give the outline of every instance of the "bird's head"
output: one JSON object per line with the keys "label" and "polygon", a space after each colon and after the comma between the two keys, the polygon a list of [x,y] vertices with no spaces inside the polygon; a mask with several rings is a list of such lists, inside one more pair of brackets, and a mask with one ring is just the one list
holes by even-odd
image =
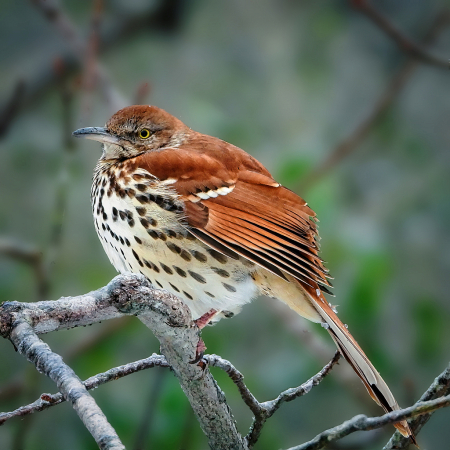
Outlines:
{"label": "bird's head", "polygon": [[73,132],[74,136],[98,141],[103,144],[102,160],[121,160],[131,158],[148,151],[154,151],[166,147],[177,147],[182,144],[189,133],[190,129],[179,120],[162,109],[153,106],[135,105],[121,109],[109,119],[105,127],[88,127],[79,129]]}

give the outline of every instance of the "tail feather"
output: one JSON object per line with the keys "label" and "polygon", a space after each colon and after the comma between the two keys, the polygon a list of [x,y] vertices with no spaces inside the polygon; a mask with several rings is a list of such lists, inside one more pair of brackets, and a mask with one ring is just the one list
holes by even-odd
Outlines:
{"label": "tail feather", "polygon": [[[346,327],[340,320],[319,290],[303,285],[303,289],[308,293],[313,306],[321,317],[325,326],[336,344],[339,350],[355,371],[362,381],[373,400],[383,408],[387,412],[401,409],[400,408],[389,388],[373,365],[353,337],[348,331]],[[416,444],[415,438],[407,422],[404,420],[393,424],[404,437],[410,437],[414,444]]]}

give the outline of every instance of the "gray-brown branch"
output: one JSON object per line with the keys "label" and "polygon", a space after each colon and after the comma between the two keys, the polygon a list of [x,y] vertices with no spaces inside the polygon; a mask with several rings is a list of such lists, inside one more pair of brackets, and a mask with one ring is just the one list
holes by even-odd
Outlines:
{"label": "gray-brown branch", "polygon": [[[217,355],[205,355],[204,359],[211,366],[219,368],[227,373],[232,380],[237,386],[244,401],[255,415],[250,433],[246,438],[250,447],[256,443],[266,420],[272,416],[284,402],[291,401],[308,393],[312,388],[320,383],[338,361],[341,353],[336,352],[331,361],[320,371],[306,382],[295,388],[291,388],[280,393],[276,399],[262,403],[258,402],[243,381],[243,375],[228,361]],[[170,367],[164,356],[154,354],[149,357],[110,369],[106,372],[100,373],[85,380],[83,384],[88,391],[107,383],[140,371],[154,367]],[[62,403],[66,400],[60,392],[55,394],[43,394],[35,401],[10,412],[0,414],[0,426],[10,419],[23,416],[42,411]]]}
{"label": "gray-brown branch", "polygon": [[[445,396],[450,395],[450,363],[445,370],[436,378],[428,389],[423,394],[415,405],[418,405],[423,402]],[[384,448],[385,450],[392,449],[402,449],[407,447],[409,443],[409,439],[405,438],[397,431],[396,431]],[[416,436],[425,424],[427,423],[434,411],[427,414],[421,415],[410,421],[409,422],[410,427]]]}
{"label": "gray-brown branch", "polygon": [[[164,356],[154,354],[149,357],[110,369],[106,372],[100,373],[85,380],[83,384],[88,391],[96,388],[103,384],[113,381],[134,373],[157,366],[160,367],[170,367],[167,362]],[[55,394],[43,394],[35,401],[27,405],[20,407],[13,411],[5,413],[0,413],[0,426],[13,417],[20,417],[45,410],[66,401],[62,394],[59,392]]]}
{"label": "gray-brown branch", "polygon": [[437,409],[450,406],[450,395],[433,400],[419,403],[410,407],[388,413],[382,416],[373,418],[369,418],[364,415],[358,415],[340,425],[327,430],[319,434],[312,440],[298,446],[293,447],[288,450],[318,450],[323,448],[329,444],[357,431],[363,431],[376,429],[392,423],[398,422],[402,420],[433,412]]}
{"label": "gray-brown branch", "polygon": [[97,443],[100,449],[111,450],[121,450],[125,449],[118,436],[93,398],[71,368],[64,363],[61,357],[50,350],[49,346],[39,339],[31,326],[21,317],[13,321],[9,335],[10,340],[20,353],[26,357],[31,363],[35,364],[37,370],[47,376],[54,381],[65,400],[70,402],[80,418]]}
{"label": "gray-brown branch", "polygon": [[242,398],[255,416],[249,432],[246,438],[249,448],[253,447],[259,438],[263,427],[265,423],[279,408],[284,402],[288,402],[306,394],[315,386],[321,382],[339,360],[341,355],[337,351],[332,359],[315,375],[298,387],[285,390],[281,393],[273,400],[260,403],[254,396],[243,381],[244,377],[230,362],[216,355],[206,355],[205,357],[211,366],[218,367],[225,371],[236,385]]}
{"label": "gray-brown branch", "polygon": [[[140,320],[151,329],[160,342],[161,350],[178,379],[182,388],[187,396],[211,447],[215,449],[247,449],[246,440],[238,433],[234,419],[226,402],[225,397],[208,370],[190,362],[195,359],[197,345],[199,338],[199,331],[193,322],[189,310],[181,300],[164,291],[153,289],[143,276],[131,274],[125,274],[115,278],[105,287],[82,296],[62,298],[57,301],[45,301],[29,304],[14,302],[6,302],[0,308],[0,333],[4,338],[13,339],[16,347],[20,348],[21,342],[14,334],[18,322],[38,334],[90,324],[126,315],[137,315]],[[61,359],[57,364],[61,369],[64,365]],[[78,389],[85,389],[80,380]]]}
{"label": "gray-brown branch", "polygon": [[[199,331],[193,322],[189,311],[182,301],[165,291],[153,289],[143,276],[132,274],[124,274],[113,279],[107,286],[82,296],[62,298],[57,301],[45,301],[34,303],[5,302],[0,307],[0,335],[12,341],[16,348],[57,384],[60,393],[52,395],[44,394],[34,402],[9,413],[0,413],[0,425],[12,417],[26,415],[36,411],[41,411],[66,400],[70,401],[101,449],[119,449],[124,448],[112,427],[87,391],[107,382],[156,365],[172,368],[190,402],[211,447],[215,449],[247,449],[255,444],[267,419],[271,417],[283,403],[304,395],[321,382],[339,360],[339,353],[319,372],[299,387],[286,390],[273,400],[260,403],[253,395],[243,381],[243,376],[231,363],[216,355],[205,355],[206,362],[225,371],[237,386],[243,399],[255,416],[249,434],[244,438],[238,433],[233,417],[222,392],[206,367],[191,363],[196,354]],[[90,378],[83,383],[76,375],[37,335],[78,326],[91,324],[124,315],[135,315],[152,330],[161,343],[161,350],[164,356],[157,355],[118,367]],[[375,418],[370,418],[360,415],[318,435],[313,440],[289,450],[310,450],[322,448],[326,445],[359,430],[371,430],[403,419],[420,416],[416,424],[411,422],[416,433],[434,410],[450,405],[450,365],[434,382],[416,405]],[[388,448],[402,448],[394,445]]]}

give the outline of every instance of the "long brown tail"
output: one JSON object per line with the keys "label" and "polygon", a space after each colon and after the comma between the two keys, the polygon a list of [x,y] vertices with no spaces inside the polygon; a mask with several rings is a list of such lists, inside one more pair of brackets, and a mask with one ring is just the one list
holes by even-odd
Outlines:
{"label": "long brown tail", "polygon": [[[339,350],[355,371],[362,381],[373,400],[377,403],[387,412],[401,409],[388,387],[378,372],[369,360],[361,348],[324,298],[322,293],[318,290],[314,290],[312,287],[302,284],[303,289],[308,293],[312,304],[322,318],[324,324],[337,346]],[[410,437],[413,443],[416,444],[415,438],[407,422],[404,420],[393,424],[404,437]]]}

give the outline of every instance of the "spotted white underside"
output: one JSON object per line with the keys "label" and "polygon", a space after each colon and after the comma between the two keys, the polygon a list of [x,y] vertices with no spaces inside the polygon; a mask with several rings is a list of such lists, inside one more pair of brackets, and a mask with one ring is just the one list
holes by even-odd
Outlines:
{"label": "spotted white underside", "polygon": [[[147,277],[154,286],[163,288],[183,299],[190,309],[195,320],[212,309],[234,313],[239,312],[241,306],[249,302],[260,293],[253,280],[247,263],[244,259],[234,260],[211,250],[207,245],[191,236],[191,240],[185,239],[188,233],[183,225],[183,216],[178,212],[169,211],[154,202],[142,203],[135,197],[141,194],[168,197],[173,197],[173,192],[170,188],[171,180],[167,181],[166,186],[156,188],[147,172],[141,171],[147,178],[138,182],[133,180],[127,186],[121,185],[118,178],[110,196],[106,193],[110,190],[109,179],[97,171],[94,177],[93,194],[93,208],[95,227],[105,251],[114,267],[121,273],[128,272],[140,273]],[[137,195],[127,195],[122,198],[117,193],[117,189],[133,188]],[[154,238],[155,232],[167,239]],[[141,219],[147,220],[147,229],[142,224]]]}

